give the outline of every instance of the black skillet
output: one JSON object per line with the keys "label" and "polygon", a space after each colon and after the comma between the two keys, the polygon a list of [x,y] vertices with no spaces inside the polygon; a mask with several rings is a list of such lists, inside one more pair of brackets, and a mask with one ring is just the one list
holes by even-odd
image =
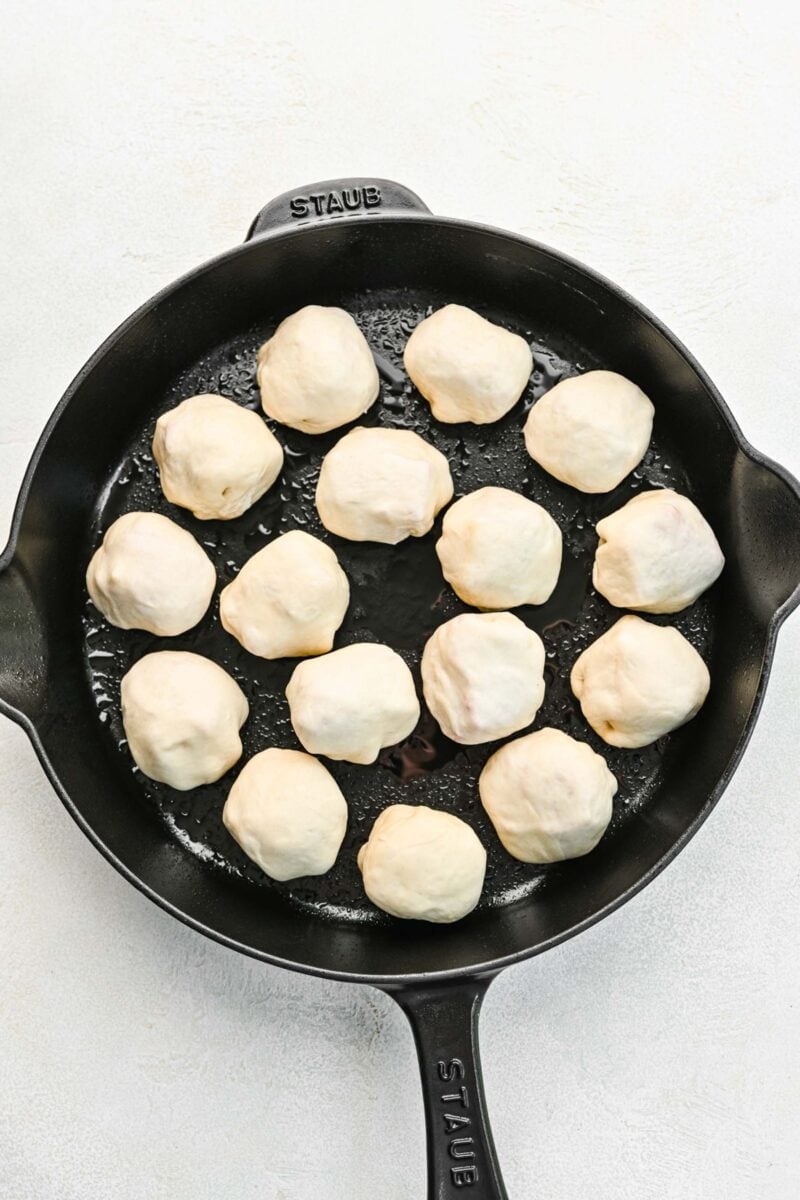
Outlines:
{"label": "black skillet", "polygon": [[[58,794],[86,834],[118,870],[168,912],[227,946],[280,966],[384,988],[407,1012],[419,1051],[428,1126],[429,1195],[504,1196],[485,1111],[477,1047],[477,1016],[485,991],[498,970],[560,942],[609,913],[651,880],[680,850],[712,809],[738,763],[760,708],[779,625],[800,599],[800,486],[788,473],[751,449],[702,368],[661,324],[619,289],[563,255],[509,233],[432,215],[412,192],[386,180],[331,180],[281,197],[262,210],[243,245],[226,252],[160,293],[114,332],[72,383],[45,430],[26,474],[0,576],[0,708],[25,728]],[[200,523],[162,501],[148,449],[156,415],[193,391],[222,391],[255,408],[254,350],[284,315],[309,302],[341,305],[355,314],[383,365],[382,397],[365,422],[416,427],[449,455],[459,494],[490,482],[512,486],[544,503],[560,522],[565,538],[564,570],[552,601],[519,614],[543,635],[548,655],[546,702],[536,721],[574,731],[604,752],[620,783],[612,825],[597,850],[585,859],[547,868],[526,867],[504,855],[476,800],[475,779],[492,747],[460,748],[440,737],[430,719],[372,768],[332,765],[351,805],[351,826],[332,874],[278,886],[259,873],[226,835],[219,816],[229,781],[179,795],[132,772],[119,719],[118,681],[133,659],[162,644],[157,638],[110,629],[86,601],[83,569],[102,529],[127,508],[159,508],[193,530],[210,550],[223,584],[268,537],[299,524],[321,534],[312,501],[318,462],[338,434],[312,438],[279,428],[287,453],[285,473],[274,491],[236,523]],[[618,616],[589,586],[595,520],[641,488],[671,483],[692,496],[712,523],[728,560],[720,582],[692,608],[671,619],[704,654],[713,677],[710,698],[695,721],[655,746],[639,752],[613,751],[599,743],[575,709],[565,679],[575,655]],[[452,928],[397,922],[365,903],[353,859],[374,815],[390,801],[426,802],[458,812],[477,829],[490,855],[484,898],[475,913]],[[610,496],[586,498],[546,476],[524,454],[520,431],[525,409],[560,376],[597,365],[620,371],[640,384],[657,406],[653,443],[644,464]],[[530,388],[516,409],[494,427],[439,426],[402,376],[402,347],[422,314],[447,300],[467,303],[529,338],[537,365]],[[337,644],[365,638],[389,642],[416,668],[422,641],[435,626],[463,608],[441,581],[433,549],[434,533],[396,548],[332,541],[352,581],[353,601]],[[240,678],[253,707],[245,733],[245,755],[268,744],[295,745],[282,693],[293,663],[255,661],[223,633],[213,612],[195,631],[170,643],[210,654]]]}

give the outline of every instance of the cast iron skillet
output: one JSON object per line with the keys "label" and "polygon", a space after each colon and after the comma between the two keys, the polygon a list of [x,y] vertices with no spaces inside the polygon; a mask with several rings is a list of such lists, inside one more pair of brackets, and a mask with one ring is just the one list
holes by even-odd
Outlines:
{"label": "cast iron skillet", "polygon": [[[331,180],[281,197],[260,212],[243,245],[224,253],[156,296],[113,333],[71,384],[40,440],[25,479],[0,571],[0,708],[26,730],[58,794],[85,833],[122,874],[175,917],[236,950],[291,969],[379,986],[395,998],[410,1019],[418,1046],[427,1116],[430,1196],[504,1196],[485,1110],[476,1040],[477,1012],[490,981],[501,968],[546,949],[603,917],[638,891],[677,853],[709,813],[736,768],[758,713],[780,623],[800,599],[800,486],[788,473],[750,448],[702,368],[660,323],[613,285],[555,251],[501,231],[433,216],[412,192],[386,180]],[[463,749],[445,741],[425,715],[415,735],[371,768],[332,764],[352,807],[348,837],[331,876],[277,886],[258,873],[220,826],[220,809],[230,781],[178,795],[133,773],[119,720],[118,681],[133,659],[163,643],[146,635],[110,629],[88,605],[83,582],[85,564],[104,527],[123,510],[142,507],[164,510],[202,538],[224,583],[265,539],[298,524],[321,534],[312,502],[319,460],[341,431],[317,439],[279,428],[288,455],[281,483],[240,522],[202,524],[163,502],[148,451],[155,416],[191,391],[218,390],[255,407],[254,350],[283,316],[308,302],[341,304],[357,316],[380,360],[384,395],[365,422],[416,427],[449,455],[459,494],[492,481],[514,487],[546,504],[565,532],[565,561],[559,586],[548,605],[518,611],[544,638],[548,654],[548,696],[536,722],[572,730],[605,753],[620,782],[613,824],[597,850],[585,859],[548,868],[524,867],[503,853],[475,798],[475,779],[492,746]],[[677,733],[642,752],[613,751],[597,742],[573,703],[564,679],[577,653],[619,615],[591,590],[589,579],[596,519],[642,488],[672,483],[692,495],[713,524],[728,560],[716,588],[673,622],[700,648],[710,666],[713,689],[699,717]],[[458,812],[477,829],[490,855],[481,907],[453,928],[397,922],[366,904],[353,861],[374,815],[390,801],[429,802]],[[610,496],[586,498],[546,476],[524,455],[520,431],[525,408],[560,376],[597,365],[617,370],[639,382],[657,405],[653,445],[642,467]],[[469,304],[530,338],[537,368],[522,403],[495,427],[438,426],[402,374],[402,349],[410,330],[428,308],[452,299]],[[433,550],[435,532],[397,547],[360,546],[329,537],[351,579],[354,598],[337,644],[370,637],[394,645],[416,670],[423,638],[462,607],[442,581]],[[245,755],[269,744],[295,745],[281,691],[294,664],[255,661],[224,634],[213,611],[195,631],[170,643],[209,653],[240,678],[253,708],[245,733]]]}

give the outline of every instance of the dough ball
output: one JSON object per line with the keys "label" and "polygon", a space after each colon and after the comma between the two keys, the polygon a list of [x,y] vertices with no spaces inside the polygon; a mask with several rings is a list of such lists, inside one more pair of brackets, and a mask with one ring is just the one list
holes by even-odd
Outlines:
{"label": "dough ball", "polygon": [[359,427],[346,434],[324,458],[316,492],[316,504],[323,525],[332,532],[353,541],[372,541],[394,545],[410,536],[420,537],[429,532],[438,513],[453,496],[453,485],[447,458],[413,431]]}
{"label": "dough ball", "polygon": [[333,550],[318,539],[299,529],[278,537],[249,559],[236,577],[220,594],[220,616],[224,628],[252,653],[267,659],[321,654],[330,650],[349,603],[349,584]]}
{"label": "dough ball", "polygon": [[312,756],[295,750],[270,748],[255,755],[244,767],[231,788],[223,810],[223,823],[247,855],[272,879],[283,881],[327,872],[334,864],[345,833],[348,811],[344,796],[328,770]]}
{"label": "dough ball", "polygon": [[400,656],[384,644],[358,643],[300,663],[295,669],[286,689],[292,725],[302,745],[311,753],[362,764],[374,763],[382,748],[398,743],[411,733],[419,720],[420,709],[411,672]]}
{"label": "dough ball", "polygon": [[369,409],[379,395],[379,377],[369,345],[351,316],[341,308],[310,305],[287,317],[258,351],[257,375],[264,412],[281,423],[310,434],[324,433],[356,419]]}
{"label": "dough ball", "polygon": [[601,738],[611,745],[626,748],[638,748],[651,743],[695,717],[704,702],[710,686],[709,672],[700,655],[677,629],[655,625],[633,615],[625,615],[578,657],[571,671],[571,688],[580,702],[584,717]]}
{"label": "dough ball", "polygon": [[596,524],[599,541],[593,569],[593,585],[612,605],[653,613],[674,613],[690,605],[717,579],[724,565],[724,557],[712,529],[690,499],[670,489],[641,492],[621,508]]}
{"label": "dough ball", "polygon": [[608,371],[592,371],[581,375],[562,380],[536,402],[530,412],[524,430],[526,448],[532,458],[557,479],[585,493],[602,493],[612,490],[637,466],[646,453],[651,435],[654,410],[651,402],[635,384],[621,375]]}
{"label": "dough ball", "polygon": [[275,482],[283,466],[283,449],[259,415],[220,395],[202,394],[186,399],[158,419],[153,442],[153,454],[159,468],[162,491],[170,502],[190,510],[196,518],[229,520],[239,516],[252,506]]}
{"label": "dough ball", "polygon": [[173,636],[187,631],[199,622],[208,608],[216,582],[216,573],[211,561],[192,535],[164,516],[149,512],[135,512],[122,515],[107,530],[87,569],[86,584],[92,602],[111,624],[124,629],[142,629],[159,636]]}
{"label": "dough ball", "polygon": [[123,678],[121,685],[122,717],[129,748],[136,763],[146,776],[182,791],[216,781],[240,758],[242,751],[239,730],[248,716],[248,704],[244,694],[231,676],[214,662],[200,655],[181,651],[161,651],[146,655],[135,663]]}
{"label": "dough ball", "polygon": [[506,744],[490,757],[480,776],[479,788],[481,800],[503,845],[512,856],[526,863],[548,863],[585,855],[596,846],[610,822],[617,782],[604,760],[587,745],[554,728],[545,728]]}
{"label": "dough ball", "polygon": [[431,406],[433,416],[439,421],[447,423],[469,422],[484,424],[496,421],[508,413],[521,396],[533,369],[531,350],[524,339],[487,320],[469,308],[450,303],[423,320],[412,332],[404,351],[404,364],[409,377]]}
{"label": "dough ball", "polygon": [[543,604],[556,587],[561,565],[562,539],[560,529],[544,508],[519,494],[501,487],[484,487],[459,499],[445,514],[441,536],[436,546],[444,576],[459,597],[468,604],[484,609],[503,609],[525,604]]}
{"label": "dough ball", "polygon": [[483,885],[486,866],[486,852],[474,831],[463,821],[452,814],[427,807],[398,804],[386,808],[375,821],[368,840],[359,851],[358,862],[367,896],[379,908],[396,917],[450,924],[468,914],[478,903]]}
{"label": "dough ball", "polygon": [[461,614],[440,626],[427,642],[422,655],[421,668],[424,696],[430,711],[447,736],[458,743],[469,745],[492,741],[509,735],[531,724],[543,700],[545,687],[543,677],[545,654],[542,640],[512,613]]}

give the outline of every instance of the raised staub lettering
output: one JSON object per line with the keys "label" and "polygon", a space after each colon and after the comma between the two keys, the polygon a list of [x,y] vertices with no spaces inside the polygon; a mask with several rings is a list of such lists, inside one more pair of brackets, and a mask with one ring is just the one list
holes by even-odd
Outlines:
{"label": "raised staub lettering", "polygon": [[443,1114],[446,1130],[449,1134],[455,1132],[461,1127],[471,1125],[471,1118],[463,1115],[446,1113]]}
{"label": "raised staub lettering", "polygon": [[469,1098],[467,1086],[462,1086],[457,1092],[453,1093],[444,1094],[440,1097],[443,1103],[454,1104],[459,1104],[464,1108],[469,1108]]}
{"label": "raised staub lettering", "polygon": [[464,1074],[464,1065],[462,1060],[456,1058],[446,1062],[440,1059],[437,1064],[438,1075],[441,1080],[445,1082],[452,1082],[457,1079],[463,1078]]}
{"label": "raised staub lettering", "polygon": [[479,1141],[465,1132],[472,1127],[472,1117],[463,1111],[470,1108],[467,1068],[463,1060],[458,1057],[449,1060],[441,1059],[436,1062],[436,1075],[441,1082],[457,1085],[454,1090],[440,1093],[441,1113],[443,1124],[442,1135],[447,1154],[458,1164],[450,1167],[450,1179],[453,1189],[474,1186],[479,1181],[479,1168],[477,1160]]}
{"label": "raised staub lettering", "polygon": [[374,209],[382,204],[382,195],[379,187],[375,185],[334,190],[324,193],[311,193],[306,196],[301,195],[292,197],[289,202],[290,213],[293,219],[306,219],[311,216],[343,215],[347,212]]}

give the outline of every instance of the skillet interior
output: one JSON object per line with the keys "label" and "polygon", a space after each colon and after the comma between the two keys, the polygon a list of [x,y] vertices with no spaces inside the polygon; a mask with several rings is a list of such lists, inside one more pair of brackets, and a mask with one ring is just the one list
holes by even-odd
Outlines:
{"label": "skillet interior", "polygon": [[[769,490],[786,486],[743,454],[702,379],[668,338],[613,289],[548,252],[496,233],[425,218],[342,222],[255,242],[202,269],[145,308],[88,368],[43,454],[20,535],[19,554],[29,568],[52,644],[46,702],[36,724],[49,763],[94,835],[139,883],[187,919],[249,952],[335,973],[379,976],[457,969],[528,952],[592,918],[638,883],[700,816],[734,756],[756,697],[771,617],[794,584],[794,567],[778,568],[758,510],[780,502]],[[612,830],[588,859],[545,869],[514,863],[500,848],[475,798],[475,777],[493,746],[461,750],[424,728],[402,751],[386,753],[375,768],[333,765],[352,807],[348,837],[334,873],[324,879],[276,886],[254,869],[221,827],[220,810],[231,778],[183,796],[135,775],[119,742],[118,683],[131,661],[162,643],[146,635],[109,629],[85,601],[82,572],[101,531],[122,511],[140,507],[164,510],[199,536],[217,565],[221,586],[270,536],[299,525],[319,534],[312,498],[320,458],[338,434],[316,440],[279,428],[288,461],[280,486],[237,523],[201,523],[163,503],[148,450],[156,415],[193,391],[219,390],[255,407],[254,350],[282,316],[306,302],[339,303],[356,315],[374,347],[398,363],[407,333],[428,307],[447,300],[466,302],[532,340],[537,369],[530,392],[502,423],[485,429],[437,426],[412,391],[388,388],[366,422],[415,427],[449,455],[459,494],[489,482],[513,486],[547,505],[565,534],[565,570],[552,601],[519,614],[544,636],[548,650],[548,693],[534,727],[553,722],[600,746],[576,711],[564,678],[577,653],[618,616],[589,586],[595,520],[643,487],[671,483],[690,494],[712,521],[729,561],[723,578],[707,597],[673,621],[704,654],[712,671],[712,692],[698,719],[657,746],[638,753],[603,750],[620,781]],[[393,922],[365,905],[352,859],[375,814],[388,803],[406,799],[449,807],[476,826],[491,855],[485,900],[473,916],[449,929]],[[520,432],[526,406],[565,372],[606,366],[632,376],[653,398],[657,411],[653,444],[643,467],[610,497],[585,498],[553,481],[526,458]],[[351,580],[354,600],[336,644],[375,637],[398,648],[413,666],[429,630],[464,608],[442,583],[433,549],[436,533],[394,549],[332,541]],[[195,631],[168,644],[209,653],[241,679],[254,710],[244,738],[247,755],[269,744],[295,745],[281,694],[293,662],[269,664],[251,657],[220,629],[214,609]]]}

